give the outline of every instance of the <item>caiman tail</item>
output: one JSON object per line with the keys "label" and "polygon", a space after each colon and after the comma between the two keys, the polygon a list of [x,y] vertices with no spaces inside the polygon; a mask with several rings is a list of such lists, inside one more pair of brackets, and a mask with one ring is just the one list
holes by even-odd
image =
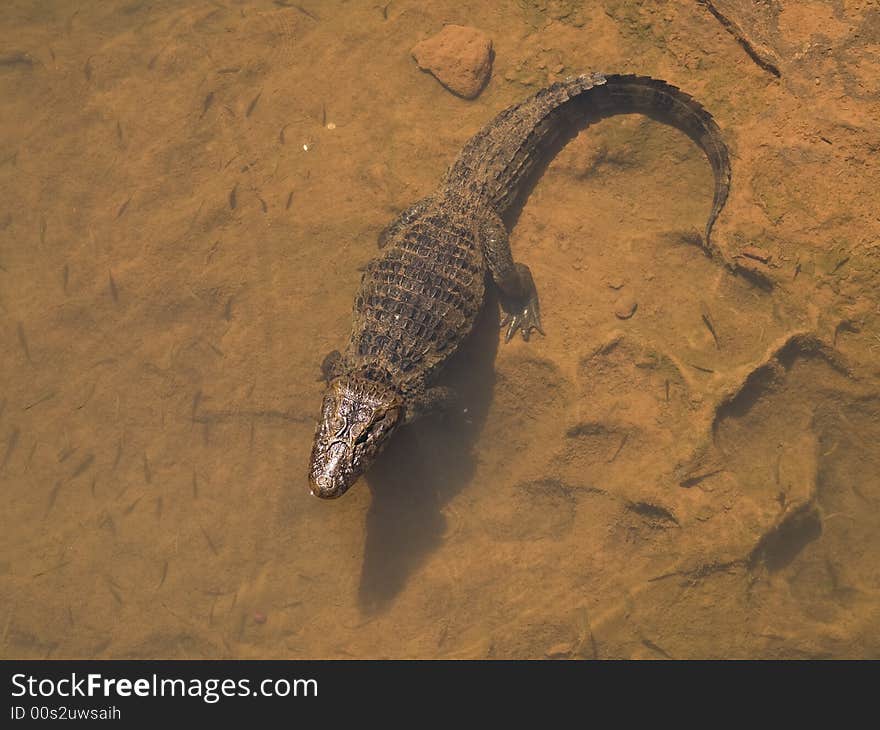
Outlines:
{"label": "caiman tail", "polygon": [[729,153],[717,125],[709,113],[693,98],[667,82],[644,76],[595,73],[567,79],[550,85],[530,98],[504,111],[466,146],[456,163],[450,170],[447,181],[477,183],[496,211],[502,215],[514,204],[531,172],[541,163],[542,157],[571,125],[580,126],[616,114],[639,113],[682,130],[699,145],[711,163],[715,180],[713,205],[705,229],[705,246],[708,250],[712,228],[727,199],[731,181]]}
{"label": "caiman tail", "polygon": [[705,229],[705,243],[708,248],[712,228],[728,197],[731,180],[731,169],[728,149],[712,116],[692,97],[666,82],[648,77],[631,75],[607,75],[604,85],[592,87],[596,104],[607,105],[608,114],[638,112],[664,123],[670,124],[684,132],[700,146],[712,166],[715,182],[713,203]]}

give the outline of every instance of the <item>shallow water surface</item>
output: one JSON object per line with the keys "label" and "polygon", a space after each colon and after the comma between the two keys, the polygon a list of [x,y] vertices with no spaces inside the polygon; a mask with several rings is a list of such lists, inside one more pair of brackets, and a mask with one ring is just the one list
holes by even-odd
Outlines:
{"label": "shallow water surface", "polygon": [[[0,488],[5,499],[0,543],[1,655],[5,657],[461,658],[880,657],[880,247],[878,133],[880,10],[862,2],[713,3],[735,26],[739,40],[701,3],[512,0],[500,3],[236,0],[79,3],[13,0],[0,22]],[[515,256],[530,264],[540,291],[546,337],[502,344],[495,297],[444,377],[461,392],[461,409],[402,430],[372,471],[341,500],[311,498],[305,473],[323,386],[318,380],[322,356],[345,343],[360,268],[376,254],[376,235],[398,212],[431,191],[464,142],[502,109],[556,78],[592,70],[643,73],[668,80],[694,95],[716,118],[734,156],[732,196],[716,227],[714,258],[692,245],[712,202],[712,170],[686,135],[637,115],[607,119],[584,130],[552,161],[522,210],[511,237]],[[447,23],[473,25],[491,36],[496,51],[492,79],[476,101],[460,100],[415,66],[408,50]],[[614,314],[633,302],[638,308],[629,320]]]}

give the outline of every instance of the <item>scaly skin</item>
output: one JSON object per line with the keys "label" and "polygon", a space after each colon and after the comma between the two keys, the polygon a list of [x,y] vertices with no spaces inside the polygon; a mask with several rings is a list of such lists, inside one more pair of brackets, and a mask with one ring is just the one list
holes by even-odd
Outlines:
{"label": "scaly skin", "polygon": [[504,111],[466,144],[436,192],[402,213],[379,237],[384,254],[366,266],[355,302],[352,331],[345,351],[330,353],[322,367],[328,385],[311,456],[310,479],[312,494],[324,498],[340,497],[371,464],[395,429],[425,412],[449,402],[453,396],[446,388],[431,387],[438,370],[469,334],[483,303],[487,271],[499,289],[506,313],[507,341],[518,331],[528,341],[532,328],[542,332],[536,289],[527,265],[513,262],[503,218],[528,190],[529,181],[573,130],[596,119],[620,113],[640,112],[683,130],[702,147],[712,166],[716,178],[713,205],[705,230],[705,245],[708,251],[711,229],[728,196],[731,175],[728,151],[711,116],[689,96],[662,81],[636,76],[591,74],[556,83]]}

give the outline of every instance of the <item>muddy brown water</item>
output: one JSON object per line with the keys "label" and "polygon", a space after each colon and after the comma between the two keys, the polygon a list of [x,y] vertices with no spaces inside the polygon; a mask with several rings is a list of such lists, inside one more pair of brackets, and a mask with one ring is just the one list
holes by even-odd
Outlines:
{"label": "muddy brown water", "polygon": [[[700,2],[317,2],[16,2],[6,2],[0,25],[0,489],[0,655],[7,657],[459,658],[880,657],[880,217],[880,10],[871,2],[710,2],[728,28]],[[605,120],[579,134],[553,161],[523,208],[512,237],[514,253],[532,267],[541,295],[547,337],[501,344],[494,300],[448,373],[467,409],[402,431],[371,474],[337,502],[322,502],[308,495],[306,467],[321,394],[317,371],[324,353],[344,343],[360,267],[376,254],[376,235],[395,213],[431,190],[466,139],[503,108],[559,76],[591,70],[638,72],[666,79],[691,92],[715,115],[733,152],[733,194],[716,228],[717,257],[707,258],[692,242],[711,204],[711,170],[686,136],[636,115]],[[476,101],[457,99],[414,65],[408,49],[449,22],[477,26],[493,37],[496,55],[492,80]],[[614,314],[636,302],[629,320]]]}

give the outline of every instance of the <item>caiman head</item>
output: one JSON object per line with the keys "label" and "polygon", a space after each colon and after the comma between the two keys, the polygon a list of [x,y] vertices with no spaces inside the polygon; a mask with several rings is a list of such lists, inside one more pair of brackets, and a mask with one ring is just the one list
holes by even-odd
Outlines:
{"label": "caiman head", "polygon": [[385,445],[390,435],[404,419],[404,406],[398,394],[386,386],[357,376],[345,375],[331,381],[324,396],[321,419],[318,425],[311,456],[309,476],[312,494],[324,499],[339,498],[364,473]]}

